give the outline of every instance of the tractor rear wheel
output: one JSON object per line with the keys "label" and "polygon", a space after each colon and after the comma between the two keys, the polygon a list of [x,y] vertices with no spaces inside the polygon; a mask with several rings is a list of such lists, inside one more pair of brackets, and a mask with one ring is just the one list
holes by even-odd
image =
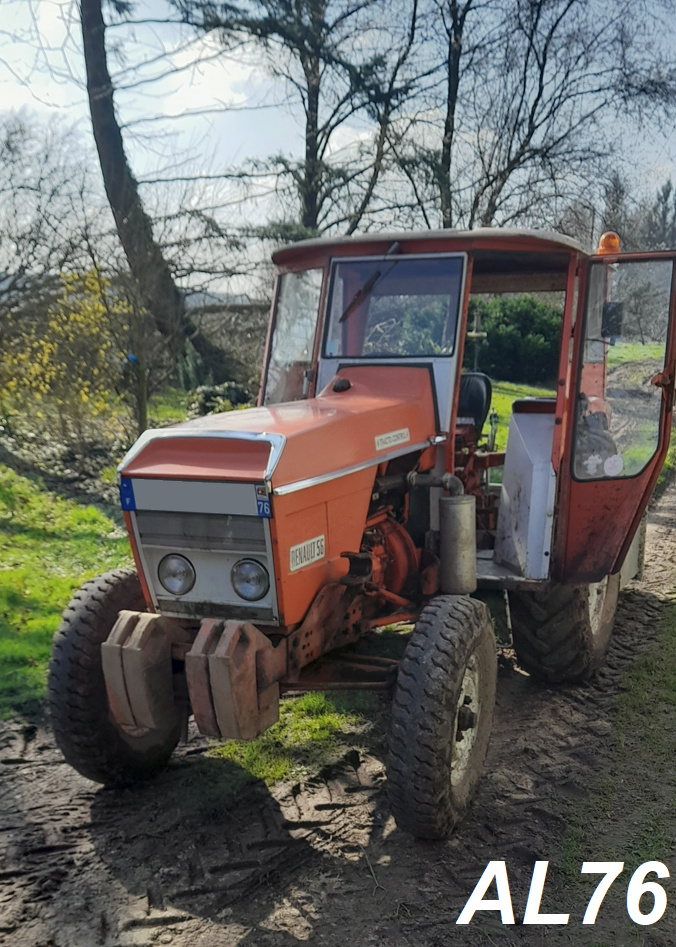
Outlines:
{"label": "tractor rear wheel", "polygon": [[134,570],[119,569],[105,574],[88,582],[76,593],[66,609],[54,639],[48,677],[48,700],[50,717],[56,741],[67,762],[86,778],[108,785],[122,785],[151,776],[165,765],[178,741],[182,729],[179,713],[161,730],[122,728],[116,724],[109,709],[101,659],[101,646],[108,636],[121,609],[144,611],[145,604],[138,576]]}
{"label": "tractor rear wheel", "polygon": [[588,680],[603,663],[610,641],[618,599],[620,577],[618,573],[592,585],[574,586],[555,585],[547,591],[530,593],[510,592],[510,607],[514,645],[520,663],[534,678],[551,683],[574,683]]}
{"label": "tractor rear wheel", "polygon": [[388,771],[388,790],[393,814],[398,827],[420,838],[439,839],[448,837],[468,806],[480,776],[490,737],[495,699],[497,671],[496,645],[489,610],[482,602],[466,597],[441,595],[423,609],[400,664],[393,702]]}

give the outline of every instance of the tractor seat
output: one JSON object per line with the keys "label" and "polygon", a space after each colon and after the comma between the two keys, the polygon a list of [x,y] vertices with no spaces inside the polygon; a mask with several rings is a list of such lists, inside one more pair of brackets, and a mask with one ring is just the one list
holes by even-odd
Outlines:
{"label": "tractor seat", "polygon": [[489,377],[483,373],[469,372],[461,375],[458,405],[458,418],[471,418],[474,424],[476,436],[480,436],[490,408],[492,393],[492,385]]}

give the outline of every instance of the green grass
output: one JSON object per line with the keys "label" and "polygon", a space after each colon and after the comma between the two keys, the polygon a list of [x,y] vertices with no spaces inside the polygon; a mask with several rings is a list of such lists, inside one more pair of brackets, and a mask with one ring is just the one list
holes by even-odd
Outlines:
{"label": "green grass", "polygon": [[186,400],[187,396],[185,392],[167,386],[159,393],[152,396],[149,401],[148,418],[150,427],[162,426],[182,421],[187,418]]}
{"label": "green grass", "polygon": [[254,780],[259,779],[270,785],[282,781],[300,778],[338,760],[355,739],[369,727],[362,711],[369,711],[375,702],[370,695],[357,692],[330,697],[320,692],[311,692],[299,697],[281,701],[279,721],[253,742],[229,741],[213,747],[207,755],[237,764]]}
{"label": "green grass", "polygon": [[639,659],[626,681],[626,687],[619,699],[616,726],[617,739],[621,748],[626,747],[628,739],[634,739],[637,725],[645,738],[651,742],[662,757],[671,756],[674,748],[671,741],[666,735],[655,714],[656,708],[672,708],[676,715],[676,607],[671,606],[667,611],[660,623],[657,644],[653,650]]}
{"label": "green grass", "polygon": [[[551,389],[539,388],[508,382],[497,381],[492,381],[492,398],[491,405],[497,412],[499,421],[496,444],[496,450],[501,451],[506,448],[509,422],[512,412],[512,404],[514,400],[526,397],[551,397],[555,395],[555,391]],[[487,425],[483,430],[488,430]]]}
{"label": "green grass", "polygon": [[622,364],[629,362],[640,362],[648,360],[656,360],[662,364],[665,356],[665,349],[664,345],[659,343],[653,344],[647,344],[618,342],[614,345],[609,345],[607,350],[608,354],[607,362],[610,369]]}
{"label": "green grass", "polygon": [[126,534],[110,519],[97,509],[60,498],[44,489],[39,482],[19,476],[6,467],[0,466],[0,717],[34,710],[44,696],[47,664],[53,635],[58,625],[60,615],[75,588],[94,575],[130,562]]}
{"label": "green grass", "polygon": [[673,425],[671,432],[670,445],[668,449],[667,456],[659,476],[657,488],[657,493],[660,494],[672,480],[676,469],[676,425]]}

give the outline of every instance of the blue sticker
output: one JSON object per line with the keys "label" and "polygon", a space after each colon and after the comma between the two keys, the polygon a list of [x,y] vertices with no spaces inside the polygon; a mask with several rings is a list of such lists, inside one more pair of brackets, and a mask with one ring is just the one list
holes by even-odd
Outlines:
{"label": "blue sticker", "polygon": [[272,517],[270,501],[267,497],[265,498],[257,497],[257,515],[260,517],[270,518]]}
{"label": "blue sticker", "polygon": [[123,477],[120,483],[120,500],[123,511],[136,511],[136,505],[132,482],[131,478]]}

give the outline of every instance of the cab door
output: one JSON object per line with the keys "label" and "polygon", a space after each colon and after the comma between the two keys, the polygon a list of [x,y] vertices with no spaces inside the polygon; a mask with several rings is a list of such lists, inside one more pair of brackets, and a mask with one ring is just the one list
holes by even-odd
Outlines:
{"label": "cab door", "polygon": [[618,572],[650,499],[667,453],[672,420],[676,350],[674,276],[676,253],[598,255],[581,262],[579,285],[580,293],[570,366],[571,379],[564,452],[560,468],[552,578],[568,583],[601,581],[607,574]]}

